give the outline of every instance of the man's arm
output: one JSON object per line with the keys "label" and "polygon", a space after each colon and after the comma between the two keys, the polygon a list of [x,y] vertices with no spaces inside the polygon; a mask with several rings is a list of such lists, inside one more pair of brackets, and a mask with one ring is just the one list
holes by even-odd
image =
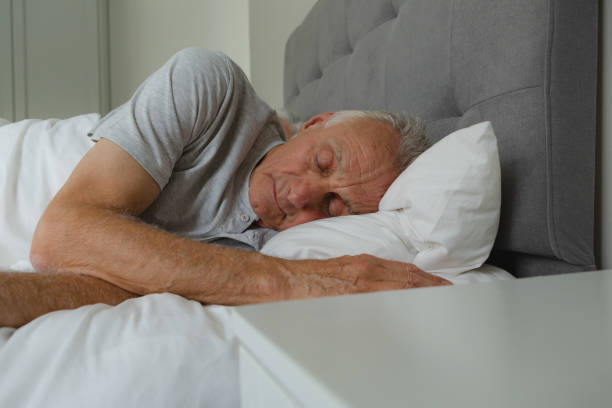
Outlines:
{"label": "man's arm", "polygon": [[42,273],[22,273],[0,272],[0,327],[19,327],[41,315],[56,310],[76,308],[86,304],[101,303],[116,305],[127,299],[138,296],[102,280],[92,277],[67,273],[48,274]]}
{"label": "man's arm", "polygon": [[97,277],[134,293],[172,292],[201,302],[230,305],[297,298],[444,284],[444,280],[428,274],[411,265],[388,261],[365,255],[327,260],[290,261],[235,249],[200,243],[168,233],[143,223],[136,218],[152,203],[160,191],[152,177],[128,154],[112,142],[103,139],[86,154],[66,183],[47,208],[39,223],[32,242],[31,261],[38,271],[70,272]]}

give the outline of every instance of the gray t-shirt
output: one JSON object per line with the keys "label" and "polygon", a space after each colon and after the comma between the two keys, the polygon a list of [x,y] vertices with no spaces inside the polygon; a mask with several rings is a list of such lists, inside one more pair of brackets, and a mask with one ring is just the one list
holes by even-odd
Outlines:
{"label": "gray t-shirt", "polygon": [[179,52],[140,86],[129,101],[106,115],[89,134],[95,140],[105,138],[117,144],[132,156],[153,178],[161,189],[161,194],[141,216],[145,222],[156,225],[168,231],[199,241],[257,250],[273,235],[274,231],[262,228],[247,229],[258,218],[251,206],[248,196],[249,178],[253,169],[269,150],[284,142],[284,135],[275,113],[256,94],[241,69],[224,54],[197,48],[189,48]]}

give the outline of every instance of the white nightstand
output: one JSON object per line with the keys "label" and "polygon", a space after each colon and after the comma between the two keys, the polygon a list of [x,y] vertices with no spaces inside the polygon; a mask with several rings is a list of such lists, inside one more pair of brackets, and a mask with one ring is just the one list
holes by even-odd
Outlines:
{"label": "white nightstand", "polygon": [[597,271],[464,286],[419,289],[237,307],[234,312],[235,329],[240,342],[242,402],[244,407],[364,407],[403,406],[426,407],[612,407],[612,271]]}

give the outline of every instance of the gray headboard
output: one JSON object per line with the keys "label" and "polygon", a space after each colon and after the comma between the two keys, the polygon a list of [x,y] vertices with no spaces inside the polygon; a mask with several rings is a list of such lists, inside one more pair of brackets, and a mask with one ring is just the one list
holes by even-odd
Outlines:
{"label": "gray headboard", "polygon": [[287,42],[284,87],[285,109],[302,120],[320,112],[344,109],[381,109],[397,112],[411,112],[426,120],[430,138],[435,141],[454,130],[485,120],[491,120],[498,138],[502,168],[502,212],[499,232],[490,261],[521,277],[594,269],[593,237],[594,231],[597,47],[598,1],[592,0],[319,0]]}

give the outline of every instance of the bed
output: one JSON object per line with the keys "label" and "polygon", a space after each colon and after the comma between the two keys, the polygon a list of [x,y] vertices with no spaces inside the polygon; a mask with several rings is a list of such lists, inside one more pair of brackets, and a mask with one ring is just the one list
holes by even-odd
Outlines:
{"label": "bed", "polygon": [[[594,207],[598,1],[559,0],[463,1],[441,0],[319,0],[287,42],[284,84],[285,110],[298,121],[321,112],[342,109],[383,109],[395,112],[412,112],[427,121],[429,136],[434,143],[459,130],[488,120],[495,131],[501,175],[501,209],[499,227],[487,264],[502,268],[518,278],[595,269],[593,245]],[[175,295],[162,294],[129,300],[116,307],[96,305],[48,314],[19,329],[0,328],[0,406],[237,406],[239,402],[236,346],[227,307],[204,307]],[[95,114],[80,118],[83,129],[98,119]],[[80,149],[89,149],[84,141]]]}

